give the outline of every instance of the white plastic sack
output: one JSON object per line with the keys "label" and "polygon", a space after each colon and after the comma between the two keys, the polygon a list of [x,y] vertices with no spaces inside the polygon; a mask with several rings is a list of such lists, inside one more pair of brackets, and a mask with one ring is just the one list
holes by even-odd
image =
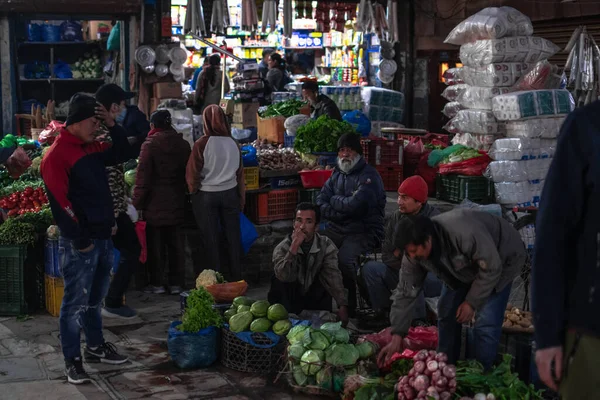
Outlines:
{"label": "white plastic sack", "polygon": [[444,129],[451,133],[459,133],[466,132],[478,134],[488,134],[486,135],[501,134],[504,132],[504,127],[500,124],[498,122],[491,111],[483,110],[466,109],[458,112],[457,115],[446,124],[443,129]]}
{"label": "white plastic sack", "polygon": [[456,45],[461,45],[479,40],[490,39],[497,39],[509,36],[531,36],[533,33],[533,26],[529,18],[517,10],[511,7],[488,7],[469,17],[460,23],[453,29],[444,42]]}
{"label": "white plastic sack", "polygon": [[535,63],[542,60],[550,58],[560,50],[555,44],[541,37],[527,36],[519,36],[515,37],[508,37],[497,39],[479,40],[475,42],[462,45],[460,49],[460,58],[462,63],[467,66],[476,67],[494,63],[511,62]]}
{"label": "white plastic sack", "polygon": [[565,115],[574,110],[575,104],[573,97],[569,91],[562,89],[556,90],[538,90],[515,92],[497,96],[492,99],[492,109],[494,114],[499,121],[504,121],[521,120],[530,118],[549,117],[560,115]]}
{"label": "white plastic sack", "polygon": [[497,63],[479,67],[463,67],[462,77],[466,84],[473,86],[490,87],[510,87],[516,84],[520,78],[529,72],[534,66],[534,64],[522,63]]}
{"label": "white plastic sack", "polygon": [[465,108],[470,109],[492,110],[492,97],[511,92],[511,88],[506,88],[484,87],[464,85],[465,87],[457,91],[456,97],[455,101]]}

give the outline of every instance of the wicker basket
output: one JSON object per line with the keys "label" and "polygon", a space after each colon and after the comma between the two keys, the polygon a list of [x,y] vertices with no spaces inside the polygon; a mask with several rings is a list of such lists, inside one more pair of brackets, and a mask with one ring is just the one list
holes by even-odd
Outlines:
{"label": "wicker basket", "polygon": [[[284,355],[287,344],[287,340],[283,336],[278,344],[270,348],[257,348],[243,341],[227,328],[222,328],[222,335],[221,363],[228,368],[242,372],[265,374],[269,374],[281,370],[285,359]],[[270,339],[259,333],[254,333],[252,337],[255,342],[261,345],[268,345],[273,343]]]}
{"label": "wicker basket", "polygon": [[239,296],[243,296],[246,292],[248,288],[247,282],[243,281],[236,282],[232,282],[220,284],[211,285],[204,288],[213,296],[216,303],[231,303],[235,298]]}

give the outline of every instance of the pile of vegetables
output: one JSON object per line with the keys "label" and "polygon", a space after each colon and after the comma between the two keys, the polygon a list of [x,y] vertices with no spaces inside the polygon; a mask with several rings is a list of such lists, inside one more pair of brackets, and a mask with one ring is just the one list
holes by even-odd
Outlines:
{"label": "pile of vegetables", "polygon": [[184,332],[194,333],[211,326],[218,327],[222,326],[222,319],[220,314],[217,310],[213,308],[214,300],[211,294],[202,287],[191,291],[190,291],[187,300],[185,312],[182,319],[182,324],[178,325],[177,329]]}
{"label": "pile of vegetables", "polygon": [[[496,400],[527,399],[532,400],[542,400],[542,391],[536,391],[532,384],[527,385],[519,379],[517,374],[511,371],[511,362],[512,358],[509,354],[504,354],[502,363],[492,369],[492,371],[486,374],[482,365],[476,361],[472,361],[458,362],[456,370],[456,381],[457,385],[456,393],[463,396],[463,400],[468,400],[470,395],[477,393],[473,399]],[[488,393],[487,397],[484,393]]]}
{"label": "pile of vegetables", "polygon": [[522,311],[515,307],[509,304],[505,312],[504,321],[502,327],[505,328],[509,328],[514,331],[519,331],[533,333],[534,331],[534,327],[532,321],[532,316],[531,312]]}
{"label": "pile of vegetables", "polygon": [[302,101],[294,99],[290,99],[282,102],[272,104],[268,106],[264,109],[259,109],[258,113],[261,118],[268,118],[281,116],[287,118],[296,115],[300,113],[300,109],[306,105],[306,103]]}
{"label": "pile of vegetables", "polygon": [[265,300],[254,301],[244,296],[240,296],[235,298],[231,307],[224,313],[224,317],[231,331],[237,333],[250,330],[252,332],[266,332],[271,330],[276,334],[282,336],[286,335],[292,327],[288,317],[288,312],[282,304],[271,304]]}
{"label": "pile of vegetables", "polygon": [[298,153],[291,149],[280,146],[274,146],[263,140],[257,140],[251,144],[257,150],[257,154],[260,170],[288,170],[297,171],[308,167],[308,163],[304,162]]}
{"label": "pile of vegetables", "polygon": [[0,141],[0,147],[5,148],[13,147],[22,146],[25,144],[29,144],[33,143],[32,141],[20,136],[18,137],[12,134],[6,134]]}
{"label": "pile of vegetables", "polygon": [[477,150],[469,147],[465,147],[454,152],[448,156],[441,160],[441,164],[445,164],[459,162],[468,160],[474,158],[480,157],[483,155]]}
{"label": "pile of vegetables", "polygon": [[73,74],[73,79],[97,79],[102,77],[102,68],[99,53],[95,51],[86,53],[85,53],[83,57],[78,60],[75,64],[71,65],[71,70]]}
{"label": "pile of vegetables", "polygon": [[10,195],[0,198],[0,207],[6,211],[7,211],[8,217],[13,217],[18,215],[22,215],[26,213],[33,213],[41,211],[44,205],[48,204],[48,200],[42,186],[35,188],[28,186],[22,191],[13,191]]}
{"label": "pile of vegetables", "polygon": [[413,358],[414,363],[412,368],[407,375],[399,378],[397,387],[398,395],[398,400],[428,399],[443,400],[448,400],[452,398],[457,389],[456,370],[455,366],[446,364],[448,359],[446,354],[433,351],[421,350]]}
{"label": "pile of vegetables", "polygon": [[344,134],[349,133],[357,133],[349,122],[335,120],[324,115],[315,120],[312,120],[305,125],[299,127],[296,133],[294,144],[294,148],[297,152],[305,154],[324,152],[336,152],[338,139]]}
{"label": "pile of vegetables", "polygon": [[11,218],[0,224],[0,245],[34,245],[36,241],[37,237],[36,227],[30,223],[22,221],[16,218]]}
{"label": "pile of vegetables", "polygon": [[318,329],[300,325],[294,326],[286,336],[290,344],[287,350],[289,363],[293,377],[293,382],[299,386],[312,386],[321,389],[334,392],[342,392],[344,388],[344,382],[347,377],[355,375],[367,376],[371,368],[375,368],[371,358],[376,354],[378,349],[376,345],[367,341],[354,345],[350,343],[350,336],[347,330],[341,327],[341,322],[335,323],[325,323]]}
{"label": "pile of vegetables", "polygon": [[382,378],[367,378],[360,375],[355,375],[347,377],[344,383],[344,391],[342,399],[345,400],[394,400],[394,388],[398,378],[393,374],[389,374]]}

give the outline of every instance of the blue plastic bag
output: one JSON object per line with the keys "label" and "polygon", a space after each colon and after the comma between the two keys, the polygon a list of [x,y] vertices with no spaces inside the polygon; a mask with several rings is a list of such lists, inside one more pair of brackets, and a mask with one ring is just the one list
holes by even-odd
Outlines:
{"label": "blue plastic bag", "polygon": [[82,26],[78,23],[74,21],[64,21],[60,26],[60,33],[62,41],[82,41],[83,39]]}
{"label": "blue plastic bag", "polygon": [[242,146],[241,150],[242,154],[242,162],[244,167],[253,167],[258,166],[257,150],[253,146],[249,145],[245,146]]}
{"label": "blue plastic bag", "polygon": [[42,40],[42,26],[41,24],[31,23],[33,24],[28,24],[28,41],[33,42],[41,42]]}
{"label": "blue plastic bag", "polygon": [[119,51],[120,49],[120,29],[121,25],[119,21],[112,29],[109,35],[107,43],[107,50],[110,51]]}
{"label": "blue plastic bag", "polygon": [[71,69],[69,65],[66,63],[60,60],[58,60],[54,67],[54,72],[55,76],[59,79],[69,79],[73,78],[73,74]]}
{"label": "blue plastic bag", "polygon": [[45,24],[44,24],[42,28],[42,38],[44,42],[59,42],[60,40],[60,27],[55,25]]}
{"label": "blue plastic bag", "polygon": [[171,322],[168,332],[168,339],[167,344],[170,357],[179,368],[201,368],[210,366],[217,360],[218,354],[218,330],[214,327],[209,327],[194,333],[182,332],[175,328],[183,322],[179,321]]}
{"label": "blue plastic bag", "polygon": [[372,126],[371,127],[371,122],[367,116],[361,111],[355,110],[356,111],[351,111],[344,114],[343,119],[352,125],[358,133],[365,137],[370,135]]}
{"label": "blue plastic bag", "polygon": [[248,253],[252,245],[256,240],[258,238],[258,234],[254,225],[243,213],[240,213],[240,225],[242,245],[244,251],[244,255]]}

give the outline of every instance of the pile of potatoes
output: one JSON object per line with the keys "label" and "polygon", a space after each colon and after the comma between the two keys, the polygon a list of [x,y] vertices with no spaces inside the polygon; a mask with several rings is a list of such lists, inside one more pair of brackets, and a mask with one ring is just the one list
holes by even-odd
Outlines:
{"label": "pile of potatoes", "polygon": [[504,316],[504,321],[502,327],[512,331],[533,332],[534,329],[531,312],[527,311],[523,311],[509,304],[506,309]]}

